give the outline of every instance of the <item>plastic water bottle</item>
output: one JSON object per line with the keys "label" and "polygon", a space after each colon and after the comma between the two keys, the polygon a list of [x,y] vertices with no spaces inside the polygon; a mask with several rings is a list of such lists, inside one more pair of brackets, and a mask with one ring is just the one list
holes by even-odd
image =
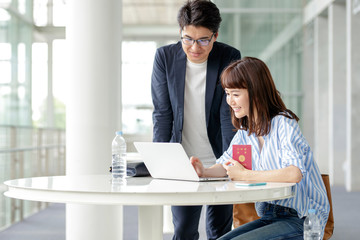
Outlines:
{"label": "plastic water bottle", "polygon": [[320,220],[316,214],[316,210],[314,209],[309,209],[308,211],[308,215],[305,220],[304,223],[304,240],[320,240],[321,238],[321,229]]}
{"label": "plastic water bottle", "polygon": [[123,139],[123,135],[122,131],[117,131],[115,137],[112,142],[112,176],[113,180],[124,180],[127,174],[126,151],[126,142],[124,138]]}

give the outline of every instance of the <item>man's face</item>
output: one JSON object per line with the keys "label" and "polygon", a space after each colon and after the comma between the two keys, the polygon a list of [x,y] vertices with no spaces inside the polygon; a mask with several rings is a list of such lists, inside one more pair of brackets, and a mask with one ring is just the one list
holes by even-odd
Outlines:
{"label": "man's face", "polygon": [[[182,47],[186,55],[188,60],[194,63],[202,63],[206,61],[213,47],[213,43],[217,40],[218,33],[214,33],[209,30],[208,28],[202,27],[196,27],[192,25],[187,25],[189,26],[185,26],[181,32],[181,37],[183,38],[182,43]],[[187,40],[187,42],[192,42],[188,40],[210,40],[209,44],[206,46],[201,46],[198,41],[197,43],[196,41],[191,45],[187,45],[183,42]]]}

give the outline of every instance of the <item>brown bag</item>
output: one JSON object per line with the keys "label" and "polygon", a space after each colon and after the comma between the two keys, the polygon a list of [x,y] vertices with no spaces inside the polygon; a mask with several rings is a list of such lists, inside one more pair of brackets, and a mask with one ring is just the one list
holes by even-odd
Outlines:
{"label": "brown bag", "polygon": [[325,227],[324,235],[323,239],[325,240],[330,239],[333,234],[334,226],[334,219],[332,205],[332,200],[330,186],[329,175],[325,174],[322,174],[322,178],[326,189],[329,202],[330,206],[330,210],[328,219],[327,223]]}
{"label": "brown bag", "polygon": [[[256,212],[254,203],[245,203],[243,204],[234,204],[233,209],[233,222],[234,228],[236,228],[243,224],[259,219],[259,217]],[[332,207],[332,203],[331,192],[330,188],[329,175],[325,174],[322,174],[322,178],[326,189],[329,202],[330,206],[330,210],[328,220],[326,225],[325,228],[323,240],[328,240],[333,235],[334,225],[334,219]]]}
{"label": "brown bag", "polygon": [[245,203],[243,204],[234,204],[233,207],[233,222],[234,228],[236,228],[244,224],[255,220],[260,218],[257,214],[254,203]]}

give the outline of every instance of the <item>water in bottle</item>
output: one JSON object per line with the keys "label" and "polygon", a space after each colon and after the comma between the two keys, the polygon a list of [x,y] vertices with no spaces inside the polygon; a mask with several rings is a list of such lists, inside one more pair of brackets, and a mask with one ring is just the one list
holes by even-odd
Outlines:
{"label": "water in bottle", "polygon": [[124,138],[123,139],[123,135],[122,131],[117,131],[115,137],[112,142],[112,176],[113,180],[124,180],[127,174],[126,151],[126,142]]}
{"label": "water in bottle", "polygon": [[320,220],[317,215],[315,209],[309,209],[308,211],[308,215],[305,220],[304,223],[304,240],[320,240],[321,238],[321,229]]}

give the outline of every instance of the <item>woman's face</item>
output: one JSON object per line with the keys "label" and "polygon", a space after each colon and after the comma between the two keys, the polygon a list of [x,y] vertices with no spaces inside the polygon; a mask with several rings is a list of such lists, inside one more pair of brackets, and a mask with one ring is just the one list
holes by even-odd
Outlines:
{"label": "woman's face", "polygon": [[235,116],[239,119],[249,115],[249,100],[248,91],[247,89],[229,88],[225,88],[226,98],[228,105],[233,109]]}

